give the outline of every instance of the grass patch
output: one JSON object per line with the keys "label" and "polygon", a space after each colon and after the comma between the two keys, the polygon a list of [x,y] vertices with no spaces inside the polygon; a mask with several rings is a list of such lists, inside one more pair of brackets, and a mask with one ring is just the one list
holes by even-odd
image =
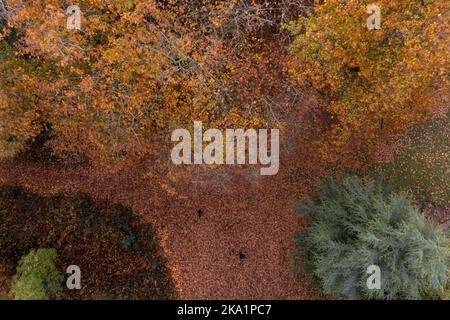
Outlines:
{"label": "grass patch", "polygon": [[418,201],[431,202],[441,205],[448,205],[450,199],[448,166],[449,160],[449,133],[448,131],[449,115],[444,118],[434,119],[424,124],[414,127],[406,137],[409,141],[408,146],[398,154],[393,162],[380,165],[376,168],[376,173],[383,176],[397,191],[407,191],[413,194]]}

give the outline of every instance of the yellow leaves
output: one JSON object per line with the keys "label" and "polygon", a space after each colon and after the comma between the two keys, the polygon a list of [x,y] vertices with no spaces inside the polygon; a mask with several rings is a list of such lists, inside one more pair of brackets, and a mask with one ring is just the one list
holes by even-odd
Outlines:
{"label": "yellow leaves", "polygon": [[279,96],[284,84],[279,81],[284,53],[281,47],[259,48],[262,43],[254,34],[245,35],[245,40],[229,45],[211,24],[220,30],[232,23],[229,3],[205,5],[205,14],[213,13],[213,17],[206,16],[207,23],[193,21],[192,14],[198,14],[188,0],[180,8],[186,10],[184,19],[179,19],[180,13],[159,1],[147,0],[123,1],[79,0],[78,4],[82,12],[82,28],[78,31],[67,30],[64,3],[58,0],[10,0],[16,4],[11,26],[25,35],[15,44],[18,48],[6,60],[16,59],[46,67],[46,72],[30,68],[9,68],[15,72],[12,76],[16,81],[8,87],[8,105],[18,109],[10,118],[24,119],[24,113],[32,121],[39,117],[52,124],[56,139],[54,144],[60,151],[74,150],[96,158],[113,158],[118,154],[147,152],[149,147],[144,138],[158,134],[160,139],[173,124],[191,123],[192,119],[203,120],[218,126],[258,127],[268,123],[269,106],[260,96]]}
{"label": "yellow leaves", "polygon": [[430,2],[425,6],[419,1],[396,1],[380,0],[378,4],[382,7],[382,29],[375,32],[366,30],[365,21],[366,17],[365,6],[359,1],[333,0],[317,4],[315,13],[302,23],[307,32],[299,33],[299,29],[292,27],[291,31],[296,37],[290,52],[290,72],[302,84],[310,83],[316,88],[331,96],[332,102],[327,109],[339,117],[330,130],[330,135],[337,146],[343,147],[354,138],[367,137],[369,144],[381,133],[379,119],[384,120],[383,133],[408,127],[415,123],[424,119],[423,115],[428,114],[432,108],[430,87],[437,88],[444,86],[443,76],[448,68],[448,46],[438,29],[446,24],[445,19],[438,19],[439,13],[443,13],[448,4],[441,0]]}

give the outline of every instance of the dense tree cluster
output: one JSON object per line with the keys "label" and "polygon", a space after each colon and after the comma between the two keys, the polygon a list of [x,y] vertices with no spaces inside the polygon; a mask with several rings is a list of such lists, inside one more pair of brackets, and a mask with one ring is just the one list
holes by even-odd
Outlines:
{"label": "dense tree cluster", "polygon": [[[27,142],[43,131],[51,129],[52,137],[50,143],[57,154],[82,154],[90,159],[114,163],[152,153],[158,153],[167,146],[168,132],[178,127],[185,127],[194,120],[206,122],[213,127],[242,127],[281,126],[280,115],[292,112],[296,109],[297,85],[289,80],[287,69],[298,84],[315,88],[327,99],[319,113],[327,112],[328,116],[315,126],[323,133],[320,144],[335,148],[357,149],[394,131],[406,128],[427,118],[436,106],[435,93],[448,83],[448,48],[446,41],[448,2],[443,0],[423,1],[379,1],[382,11],[382,29],[369,31],[366,26],[366,1],[354,0],[350,1],[336,0],[316,3],[313,7],[310,1],[165,1],[151,0],[110,1],[84,0],[78,2],[82,13],[81,30],[67,29],[66,1],[56,0],[47,1],[2,0],[0,7],[3,31],[0,40],[1,73],[0,86],[0,157],[13,156],[24,149]],[[325,148],[331,156],[334,150]]]}
{"label": "dense tree cluster", "polygon": [[389,134],[409,127],[430,117],[431,113],[439,106],[438,96],[448,88],[449,52],[447,33],[449,26],[449,2],[444,0],[422,1],[424,0],[377,1],[381,14],[381,28],[370,30],[367,26],[367,7],[372,1],[350,0],[321,1],[309,15],[291,23],[289,27],[295,37],[290,50],[290,73],[301,83],[311,85],[326,96],[329,102],[327,108],[331,125],[325,128],[326,132],[323,144],[336,149],[344,147],[351,150],[379,141]]}
{"label": "dense tree cluster", "polygon": [[147,1],[79,1],[82,13],[81,30],[66,29],[65,1],[36,1],[8,0],[8,27],[4,30],[0,50],[2,59],[0,101],[1,122],[0,127],[0,156],[13,156],[24,149],[26,141],[35,137],[43,130],[51,128],[53,135],[51,143],[56,153],[72,152],[86,155],[91,159],[113,162],[157,151],[164,147],[168,131],[191,123],[193,119],[207,122],[216,127],[259,126],[270,121],[269,115],[274,107],[269,101],[283,89],[276,80],[282,60],[277,58],[283,48],[263,38],[281,14],[268,2],[264,4],[235,2]]}

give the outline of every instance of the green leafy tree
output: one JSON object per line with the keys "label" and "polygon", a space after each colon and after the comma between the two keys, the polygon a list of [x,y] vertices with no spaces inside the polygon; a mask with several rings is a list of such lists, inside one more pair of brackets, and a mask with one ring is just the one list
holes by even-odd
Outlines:
{"label": "green leafy tree", "polygon": [[[448,280],[449,258],[448,240],[446,235],[422,215],[408,196],[391,192],[383,184],[363,183],[355,177],[347,177],[341,181],[329,180],[322,185],[319,197],[315,200],[308,200],[305,205],[299,207],[298,211],[310,218],[311,226],[301,235],[296,235],[297,253],[318,282],[325,293],[343,299],[415,299],[428,298],[431,292],[441,297]],[[381,271],[381,289],[368,289],[367,284],[367,268],[372,265],[379,266]]]}
{"label": "green leafy tree", "polygon": [[12,286],[11,291],[16,300],[43,300],[48,299],[58,293],[62,288],[61,284],[64,278],[62,274],[55,265],[55,261],[57,257],[57,253],[55,249],[32,249],[30,253],[20,259],[17,270],[16,280]]}

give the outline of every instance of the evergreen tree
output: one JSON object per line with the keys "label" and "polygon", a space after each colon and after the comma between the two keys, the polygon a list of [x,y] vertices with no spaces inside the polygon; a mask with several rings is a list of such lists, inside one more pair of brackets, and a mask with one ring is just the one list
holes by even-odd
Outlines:
{"label": "evergreen tree", "polygon": [[[449,258],[448,240],[447,236],[423,216],[407,195],[393,193],[382,184],[364,183],[353,177],[346,177],[342,181],[328,180],[322,186],[317,200],[307,200],[305,205],[299,207],[298,211],[310,218],[311,225],[304,234],[296,236],[297,252],[320,285],[325,293],[343,299],[416,299],[427,298],[426,293],[433,292],[441,297],[448,280]],[[381,289],[368,289],[367,282],[368,277],[367,268],[372,265],[380,266],[381,274]]]}

